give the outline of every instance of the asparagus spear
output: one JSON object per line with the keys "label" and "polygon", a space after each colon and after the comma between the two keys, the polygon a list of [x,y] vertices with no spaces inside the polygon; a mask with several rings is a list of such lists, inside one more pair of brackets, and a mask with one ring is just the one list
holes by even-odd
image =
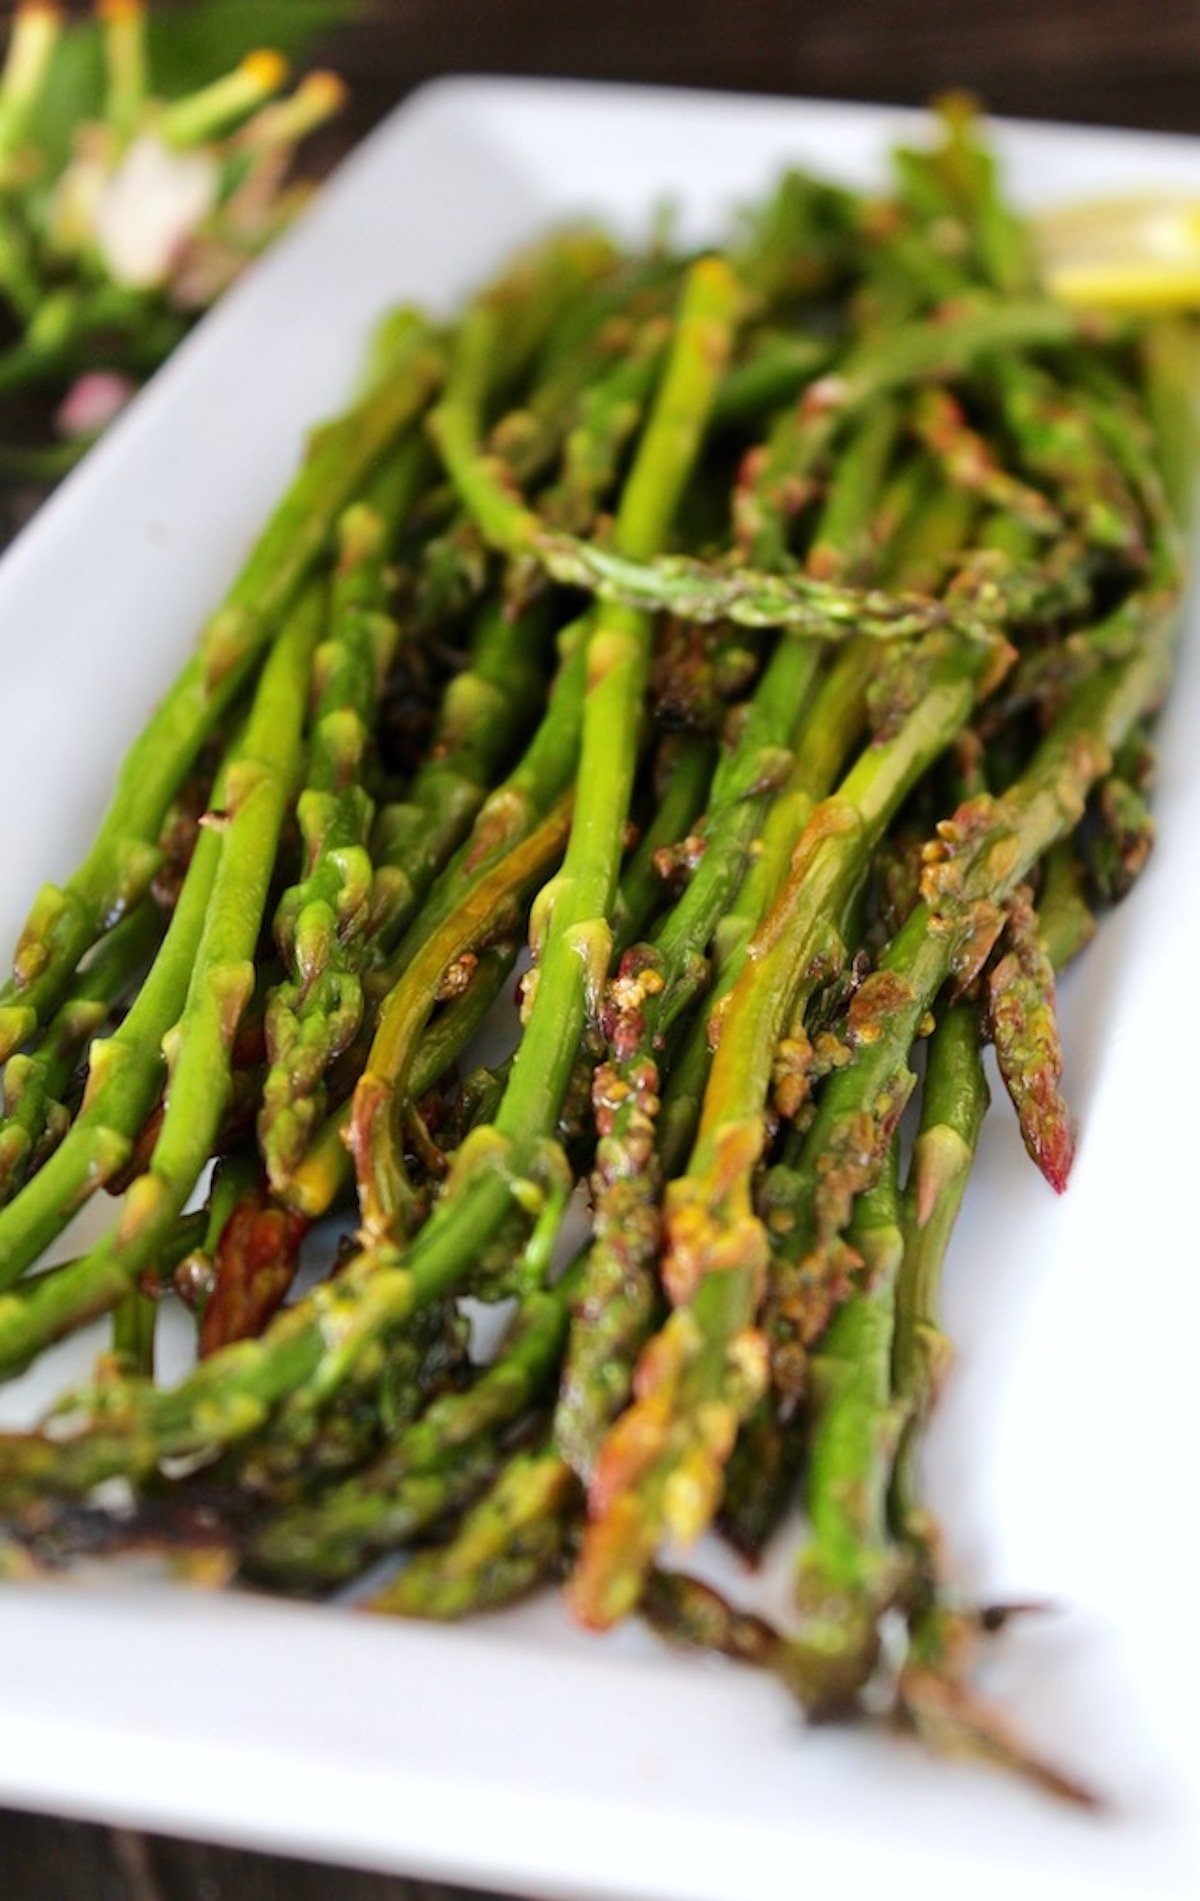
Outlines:
{"label": "asparagus spear", "polygon": [[42,94],[63,25],[61,9],[45,0],[21,0],[13,19],[3,68],[0,72],[0,184],[6,184],[9,166],[25,139],[33,113]]}
{"label": "asparagus spear", "polygon": [[1001,947],[1004,953],[987,973],[987,1018],[1002,1078],[1016,1111],[1026,1149],[1047,1180],[1060,1194],[1065,1188],[1074,1154],[1075,1131],[1060,1086],[1063,1058],[1055,1010],[1055,985],[1051,960],[1042,942],[1028,887],[1019,887],[1008,901]]}
{"label": "asparagus spear", "polygon": [[832,641],[863,635],[886,640],[914,638],[953,623],[948,607],[925,596],[908,596],[832,583],[810,574],[774,574],[740,566],[728,570],[677,554],[649,563],[635,561],[597,544],[577,542],[550,532],[539,532],[532,540],[533,551],[558,581],[594,591],[600,598],[648,611],[661,610],[704,624],[727,620],[753,629],[785,627],[809,639]]}
{"label": "asparagus spear", "polygon": [[[797,1592],[806,1617],[797,1644],[811,1706],[833,1705],[865,1684],[878,1655],[880,1617],[899,1591],[911,1592],[913,1553],[922,1579],[934,1561],[932,1536],[916,1503],[913,1465],[917,1435],[939,1381],[946,1348],[932,1323],[937,1274],[958,1210],[989,1097],[980,1059],[978,1012],[966,1004],[947,1008],[931,1041],[902,1235],[896,1184],[897,1147],[892,1143],[889,1166],[856,1206],[849,1234],[863,1262],[864,1286],[842,1305],[812,1356],[807,1491],[814,1538],[802,1554]],[[941,1605],[919,1613],[920,1638],[913,1651],[914,1719],[947,1741],[953,1725],[948,1677],[933,1684],[937,1657],[947,1661],[966,1639],[965,1621]],[[1063,962],[1085,937],[1065,853],[1059,848],[1049,897],[1050,945]],[[970,1707],[981,1723],[984,1713],[959,1684],[954,1700],[964,1727]],[[889,1485],[902,1545],[892,1542],[886,1507]],[[989,1718],[988,1729],[998,1750],[1003,1728]],[[917,1581],[917,1600],[925,1602],[925,1586]]]}
{"label": "asparagus spear", "polygon": [[[481,443],[497,397],[518,383],[569,312],[573,293],[593,288],[585,307],[605,304],[605,278],[612,278],[616,256],[607,240],[591,232],[566,232],[521,254],[477,296],[455,330],[446,388],[429,422],[437,440],[447,419],[474,443]],[[427,622],[467,605],[481,590],[487,569],[476,546],[477,527],[468,514],[430,542],[423,555],[416,596],[417,620]],[[513,479],[508,460],[497,455],[493,460],[497,480],[507,483]],[[551,379],[551,405],[561,411],[561,372]],[[526,434],[529,411],[521,411],[516,422],[519,434]],[[501,424],[496,448],[512,448],[509,437]]]}
{"label": "asparagus spear", "polygon": [[111,1011],[148,962],[161,934],[161,921],[151,901],[145,900],[109,935],[48,1024],[41,1042],[31,1052],[11,1055],[4,1068],[4,1115],[0,1125],[0,1200],[9,1201],[59,1139],[68,1116],[62,1098],[91,1038],[102,1028]]}
{"label": "asparagus spear", "polygon": [[[461,929],[463,912],[479,919],[475,889],[539,823],[568,786],[575,762],[586,677],[583,623],[572,623],[558,638],[563,657],[544,716],[525,753],[506,779],[485,798],[468,837],[433,885],[398,946],[368,978],[368,995],[389,990],[436,931]],[[345,1180],[343,1131],[349,1132],[349,1108],[329,1118],[283,1191],[289,1203],[313,1219],[328,1210]],[[451,764],[453,748],[446,744],[450,797],[442,803],[437,789],[442,783],[435,740],[435,758],[415,779],[409,807],[396,814],[397,836],[382,848],[393,861],[402,851],[398,840],[419,831],[418,820],[425,818],[427,832],[437,825],[436,800],[443,815],[453,811],[463,764]],[[471,688],[460,730],[463,753],[483,752],[499,721],[487,717],[496,700],[492,693]],[[407,905],[396,891],[389,900],[390,915],[404,916]],[[471,776],[465,787],[467,809],[482,789]],[[406,853],[415,896],[420,861]],[[433,873],[428,863],[421,879]]]}
{"label": "asparagus spear", "polygon": [[[677,291],[677,269],[652,261],[621,267],[552,328],[543,352],[545,375],[523,404],[501,416],[487,435],[486,452],[501,479],[522,490],[559,465],[539,504],[548,519],[560,527],[586,533],[616,481],[619,458],[639,426],[658,377],[670,329],[664,294]],[[422,551],[414,606],[418,623],[452,614],[485,588],[489,570],[485,541],[473,516],[463,512]],[[480,430],[484,405],[474,350],[462,354],[462,399],[449,399]],[[510,605],[534,591],[535,577],[518,566],[507,577],[506,592]]]}
{"label": "asparagus spear", "polygon": [[639,1609],[649,1624],[670,1643],[725,1655],[735,1661],[767,1669],[787,1677],[787,1641],[775,1627],[757,1615],[738,1610],[708,1584],[679,1571],[652,1570]]}
{"label": "asparagus spear", "polygon": [[[981,1058],[978,1010],[962,1002],[943,1009],[929,1045],[921,1117],[906,1194],[904,1263],[897,1283],[892,1388],[904,1417],[891,1484],[891,1516],[896,1529],[923,1555],[927,1570],[935,1542],[918,1498],[916,1463],[920,1439],[949,1358],[949,1346],[937,1325],[938,1288],[942,1264],[961,1205],[989,1098]],[[1081,900],[1069,846],[1060,844],[1048,854],[1037,926],[1041,945],[1053,968],[1061,970],[1090,941],[1095,922]]]}
{"label": "asparagus spear", "polygon": [[1028,469],[1059,495],[1064,512],[1080,525],[1087,537],[1099,546],[1129,556],[1139,557],[1144,542],[1140,511],[1121,474],[1109,457],[1077,390],[1069,394],[1025,361],[1015,364],[999,357],[989,369],[1000,399],[1002,416]]}
{"label": "asparagus spear", "polygon": [[[723,965],[704,1038],[695,1035],[676,1063],[665,1109],[667,1159],[674,1170],[681,1168],[694,1139],[714,1039],[726,1001],[744,969],[754,932],[783,880],[794,841],[802,835],[817,799],[827,794],[861,724],[876,658],[867,645],[851,646],[840,656],[813,708],[806,745],[789,791],[768,820],[761,857],[722,928]],[[730,1460],[722,1512],[722,1528],[746,1555],[757,1556],[794,1495],[804,1420],[777,1390],[766,1391],[743,1423]],[[971,507],[961,491],[930,483],[928,473],[918,466],[897,476],[904,497],[886,496],[875,538],[888,576],[905,579],[966,537]],[[806,1048],[801,1039],[793,1045],[799,1054]]]}
{"label": "asparagus spear", "polygon": [[902,1720],[937,1752],[981,1758],[1025,1775],[1057,1796],[1090,1808],[1095,1795],[1027,1747],[1000,1713],[980,1699],[970,1680],[976,1622],[948,1603],[941,1591],[937,1528],[920,1502],[915,1469],[920,1436],[945,1374],[950,1349],[937,1323],[937,1293],[942,1263],[960,1207],[988,1098],[980,1057],[977,1012],[968,1004],[946,1009],[931,1040],[920,1126],[907,1193],[906,1240],[897,1291],[892,1385],[903,1426],[891,1487],[891,1516],[897,1534],[913,1553],[919,1576],[909,1619],[909,1646],[897,1680],[897,1707]]}
{"label": "asparagus spear", "polygon": [[666,895],[665,868],[694,835],[694,828],[704,812],[714,770],[714,749],[707,741],[692,735],[669,734],[661,743],[653,765],[653,813],[623,869],[613,909],[614,955],[623,954],[664,905]]}
{"label": "asparagus spear", "polygon": [[944,1010],[929,1046],[921,1119],[907,1193],[907,1230],[902,1269],[896,1288],[893,1387],[903,1418],[891,1487],[891,1516],[900,1534],[920,1552],[928,1543],[917,1501],[915,1459],[920,1429],[932,1406],[948,1357],[948,1348],[936,1325],[937,1289],[941,1265],[962,1201],[989,1097],[981,1059],[978,1013],[965,1002]]}
{"label": "asparagus spear", "polygon": [[1038,537],[1048,538],[1064,532],[1063,517],[1041,490],[1029,486],[1003,467],[990,443],[968,424],[961,404],[949,391],[937,387],[920,392],[913,413],[914,431],[954,482]]}
{"label": "asparagus spear", "polygon": [[1193,327],[1182,320],[1155,322],[1141,337],[1146,405],[1153,437],[1155,463],[1160,472],[1163,490],[1176,522],[1185,527],[1191,519],[1194,492],[1197,433],[1197,357]]}
{"label": "asparagus spear", "polygon": [[396,636],[395,624],[384,615],[384,525],[377,513],[359,503],[344,514],[339,527],[340,561],[334,588],[328,637],[317,651],[315,665],[318,688],[305,789],[299,800],[298,816],[304,847],[304,877],[281,898],[275,917],[275,938],[289,971],[288,980],[272,989],[267,1006],[267,1045],[270,1061],[258,1123],[259,1139],[272,1187],[288,1176],[324,1103],[324,1073],[355,1035],[362,1017],[362,989],[356,966],[372,898],[372,869],[367,843],[374,808],[362,782],[364,759],[380,688]]}
{"label": "asparagus spear", "polygon": [[819,1710],[837,1709],[857,1695],[874,1670],[879,1655],[880,1619],[904,1583],[904,1564],[890,1537],[887,1520],[888,1488],[901,1418],[891,1405],[891,1367],[895,1284],[904,1250],[900,1213],[897,1145],[893,1142],[890,1162],[856,1209],[850,1234],[863,1262],[863,1289],[840,1308],[812,1359],[806,1490],[811,1536],[800,1555],[796,1596],[803,1617],[798,1645],[806,1658],[810,1705]]}
{"label": "asparagus spear", "polygon": [[635,332],[612,369],[581,394],[578,419],[564,439],[560,473],[540,498],[539,509],[546,520],[562,531],[584,535],[592,528],[603,502],[615,487],[620,459],[642,421],[662,367],[670,335],[669,321],[661,315],[647,319]]}

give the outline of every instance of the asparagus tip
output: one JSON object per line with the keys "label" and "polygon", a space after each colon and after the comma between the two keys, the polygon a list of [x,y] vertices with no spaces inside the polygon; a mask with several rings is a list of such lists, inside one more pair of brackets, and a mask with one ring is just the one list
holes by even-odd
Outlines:
{"label": "asparagus tip", "polygon": [[1056,1798],[1095,1814],[1108,1805],[1096,1790],[1042,1757],[1018,1736],[1005,1718],[956,1676],[927,1666],[909,1665],[902,1673],[899,1688],[899,1716],[928,1746],[941,1755],[985,1762],[1014,1772]]}
{"label": "asparagus tip", "polygon": [[279,91],[286,82],[289,72],[289,64],[283,53],[271,48],[263,48],[250,52],[241,63],[241,70],[245,78],[261,91],[264,97]]}
{"label": "asparagus tip", "polygon": [[23,1044],[37,1026],[37,1013],[31,1006],[16,1004],[0,1008],[0,1062],[6,1061],[9,1056]]}

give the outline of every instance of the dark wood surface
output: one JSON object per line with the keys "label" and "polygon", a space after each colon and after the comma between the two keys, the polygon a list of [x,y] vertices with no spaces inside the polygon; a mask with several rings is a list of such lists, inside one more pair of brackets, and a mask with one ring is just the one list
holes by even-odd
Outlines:
{"label": "dark wood surface", "polygon": [[493,1897],[418,1881],[313,1865],[283,1858],[149,1836],[132,1831],[0,1810],[0,1893],[6,1901],[496,1901]]}
{"label": "dark wood surface", "polygon": [[[423,80],[445,72],[530,73],[915,103],[948,86],[969,86],[997,112],[1185,131],[1200,130],[1200,0],[1159,0],[1139,7],[1128,0],[808,0],[521,0],[369,0],[362,23],[335,36],[320,51],[352,81],[356,104],[335,144],[357,137]],[[133,1832],[0,1811],[0,1893],[6,1901],[482,1901],[459,1890],[145,1836]]]}
{"label": "dark wood surface", "polygon": [[1200,0],[990,0],[573,0],[368,0],[362,25],[339,34],[333,51],[355,88],[360,117],[369,122],[426,77],[453,70],[586,77],[918,104],[940,89],[965,86],[981,95],[994,110],[1021,115],[1191,131],[1200,129]]}

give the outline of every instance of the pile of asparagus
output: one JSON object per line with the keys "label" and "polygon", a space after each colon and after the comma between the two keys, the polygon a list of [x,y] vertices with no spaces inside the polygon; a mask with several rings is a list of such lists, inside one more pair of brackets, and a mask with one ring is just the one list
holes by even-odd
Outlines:
{"label": "pile of asparagus", "polygon": [[[718,255],[625,250],[594,228],[561,232],[517,258],[449,326],[404,309],[380,326],[354,406],[313,435],[304,464],[124,765],[89,856],[34,903],[0,1001],[0,1370],[15,1377],[68,1333],[111,1315],[111,1338],[91,1385],[67,1394],[37,1429],[0,1437],[4,1567],[15,1577],[148,1545],[223,1579],[320,1596],[403,1554],[364,1599],[375,1612],[454,1619],[560,1578],[576,1617],[600,1630],[637,1611],[667,1636],[771,1670],[814,1716],[888,1713],[936,1746],[1005,1760],[1078,1800],[1087,1794],[1025,1749],[971,1686],[974,1640],[1006,1617],[956,1592],[921,1485],[920,1442],[950,1351],[938,1325],[938,1280],[988,1104],[982,1052],[989,1042],[1033,1162],[1061,1190],[1072,1156],[1054,979],[1136,877],[1150,847],[1151,724],[1170,672],[1193,457],[1193,340],[1184,321],[1082,313],[1047,297],[970,111],[951,101],[929,149],[898,151],[886,197],[787,175]],[[712,1527],[752,1563],[798,1502],[806,1515],[786,1629],[739,1609],[664,1559]],[[154,1383],[155,1319],[168,1301],[195,1313],[198,1362],[176,1385]],[[106,1236],[79,1260],[39,1265],[86,1198],[123,1195]],[[477,1031],[516,985],[520,1013],[503,1060],[479,1067]],[[345,1240],[316,1250],[308,1292],[292,1291],[305,1236],[327,1216]],[[503,1314],[498,1346],[479,1352],[478,1302]]]}

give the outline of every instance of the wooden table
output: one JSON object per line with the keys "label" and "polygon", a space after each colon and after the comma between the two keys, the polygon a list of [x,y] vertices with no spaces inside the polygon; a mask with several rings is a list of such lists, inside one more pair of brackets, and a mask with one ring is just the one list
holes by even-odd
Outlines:
{"label": "wooden table", "polygon": [[[368,0],[362,23],[333,37],[320,52],[353,83],[355,104],[330,152],[363,133],[421,81],[444,72],[528,73],[914,103],[941,89],[966,86],[998,112],[1194,132],[1200,115],[1200,0],[1163,0],[1141,8],[1121,0],[897,0],[646,0],[602,0],[571,6],[556,0]],[[424,1901],[472,1901],[465,1891],[143,1836],[130,1832],[0,1811],[0,1891],[7,1901]]]}

